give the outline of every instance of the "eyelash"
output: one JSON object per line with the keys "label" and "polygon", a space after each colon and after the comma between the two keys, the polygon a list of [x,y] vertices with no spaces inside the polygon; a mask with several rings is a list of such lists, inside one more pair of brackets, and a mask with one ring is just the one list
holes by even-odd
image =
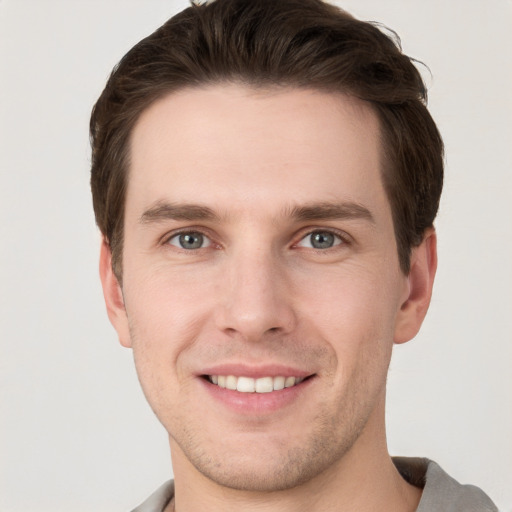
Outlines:
{"label": "eyelash", "polygon": [[[175,249],[190,253],[215,246],[220,247],[220,244],[216,244],[212,236],[207,232],[204,229],[191,227],[186,229],[179,230],[165,236],[162,240],[162,245],[172,245]],[[297,247],[301,242],[315,233],[330,234],[341,240],[331,247],[322,249],[311,247],[314,251],[319,253],[326,252],[339,246],[351,245],[353,241],[347,233],[331,228],[313,227],[315,228],[310,228],[306,231],[301,233],[298,242],[293,243],[292,247]],[[197,234],[201,235],[210,241],[210,245],[206,247],[202,247],[195,249],[186,249],[170,243],[171,240],[185,234]]]}

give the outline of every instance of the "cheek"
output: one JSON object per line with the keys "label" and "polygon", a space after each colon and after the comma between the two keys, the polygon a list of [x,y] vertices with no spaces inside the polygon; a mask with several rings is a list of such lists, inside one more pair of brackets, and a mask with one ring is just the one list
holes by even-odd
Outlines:
{"label": "cheek", "polygon": [[181,355],[193,346],[209,318],[210,303],[208,298],[214,296],[205,289],[204,280],[199,279],[188,279],[180,273],[154,269],[139,276],[131,282],[126,282],[126,305],[135,361],[140,377],[147,374],[158,376],[159,374],[168,375],[171,367],[174,374],[179,378],[181,373],[179,363]]}
{"label": "cheek", "polygon": [[201,317],[202,310],[206,310],[208,299],[211,295],[208,285],[208,279],[198,273],[191,275],[178,269],[169,269],[163,266],[151,268],[137,276],[133,281],[125,284],[129,302],[127,306],[130,316],[136,320],[140,327],[144,326],[154,331],[165,330],[172,326],[175,333],[184,328],[192,328],[195,320]]}
{"label": "cheek", "polygon": [[313,319],[322,319],[318,324],[330,329],[355,330],[361,329],[370,334],[373,328],[380,332],[388,323],[393,323],[396,315],[399,293],[395,278],[380,272],[378,268],[370,271],[366,268],[353,265],[335,269],[328,273],[311,271],[295,279],[295,285],[292,293],[297,304],[301,304],[302,313]]}
{"label": "cheek", "polygon": [[299,283],[295,290],[297,301],[300,306],[300,315],[306,323],[314,328],[318,336],[327,342],[335,353],[337,368],[337,379],[348,380],[357,372],[381,374],[380,369],[387,367],[393,343],[394,326],[398,307],[398,290],[395,279],[382,277],[379,272],[368,272],[367,269],[353,267],[349,270],[345,268],[328,276],[315,276],[311,273]]}
{"label": "cheek", "polygon": [[[126,307],[131,335],[134,361],[140,384],[148,402],[156,415],[164,425],[169,424],[169,399],[176,406],[170,409],[186,411],[187,403],[182,403],[181,398],[191,384],[191,378],[183,363],[185,355],[192,350],[204,325],[207,306],[204,299],[204,291],[194,283],[185,283],[177,277],[161,272],[151,272],[132,282],[126,282]],[[129,292],[136,289],[136,293]]]}

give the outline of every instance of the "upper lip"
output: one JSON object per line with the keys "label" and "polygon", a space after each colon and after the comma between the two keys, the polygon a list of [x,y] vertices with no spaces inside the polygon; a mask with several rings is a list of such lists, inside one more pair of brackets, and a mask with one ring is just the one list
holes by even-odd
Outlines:
{"label": "upper lip", "polygon": [[253,378],[284,376],[285,377],[307,377],[313,374],[314,372],[302,370],[295,367],[277,364],[253,365],[225,363],[206,368],[201,371],[199,375],[226,375],[241,376]]}

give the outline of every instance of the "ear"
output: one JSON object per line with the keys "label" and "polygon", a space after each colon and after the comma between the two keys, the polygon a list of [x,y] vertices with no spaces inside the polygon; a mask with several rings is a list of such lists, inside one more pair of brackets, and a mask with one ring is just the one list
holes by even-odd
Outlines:
{"label": "ear", "polygon": [[413,248],[411,255],[411,262],[410,271],[406,283],[407,284],[402,303],[398,313],[395,328],[394,342],[398,344],[406,342],[412,339],[418,332],[425,317],[430,303],[432,292],[434,279],[437,267],[437,237],[434,229],[430,228],[425,233],[422,243],[417,247]]}
{"label": "ear", "polygon": [[128,320],[125,308],[122,289],[113,271],[112,264],[112,256],[110,246],[104,238],[100,250],[100,266],[99,264],[100,275],[107,312],[110,321],[117,333],[121,344],[125,347],[131,347],[131,340],[128,325]]}

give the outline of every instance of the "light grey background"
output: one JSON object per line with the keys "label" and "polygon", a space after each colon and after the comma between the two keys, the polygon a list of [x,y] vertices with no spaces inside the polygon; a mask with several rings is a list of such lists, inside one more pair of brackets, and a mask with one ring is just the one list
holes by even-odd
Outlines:
{"label": "light grey background", "polygon": [[[144,401],[133,370],[130,351],[120,348],[104,311],[97,269],[99,234],[95,228],[88,185],[88,116],[112,67],[129,48],[185,5],[186,1],[128,0],[0,0],[0,511],[127,511],[171,475],[166,435]],[[405,52],[427,63],[434,76],[424,73],[430,88],[430,106],[445,139],[447,151],[447,179],[438,225],[440,264],[431,310],[421,334],[411,343],[396,348],[389,380],[388,426],[390,451],[394,454],[427,456],[435,459],[458,480],[478,484],[486,490],[504,511],[512,511],[512,67],[512,3],[508,0],[347,0],[341,4],[360,18],[383,22],[401,35]]]}

